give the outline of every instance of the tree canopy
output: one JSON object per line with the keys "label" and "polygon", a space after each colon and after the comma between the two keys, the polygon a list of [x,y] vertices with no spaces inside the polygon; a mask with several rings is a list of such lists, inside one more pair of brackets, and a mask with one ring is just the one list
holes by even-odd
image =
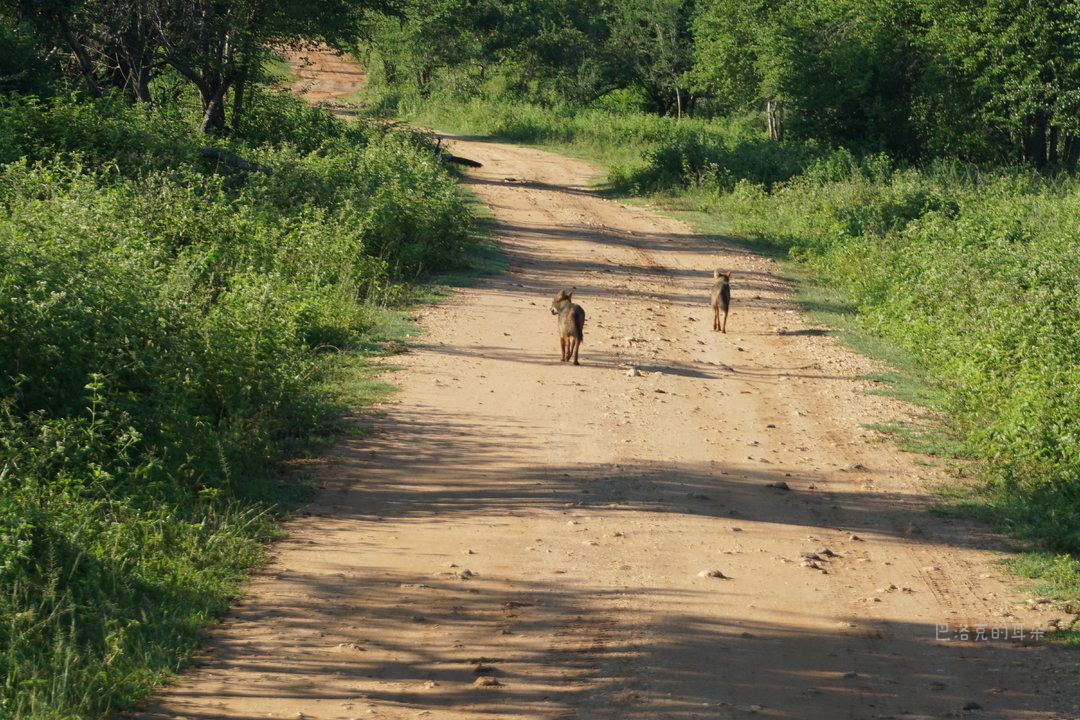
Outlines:
{"label": "tree canopy", "polygon": [[388,86],[462,93],[500,93],[509,98],[586,107],[610,97],[635,98],[639,109],[662,115],[707,114],[757,115],[773,140],[788,138],[911,159],[945,156],[987,163],[1027,163],[1036,167],[1075,167],[1080,153],[1080,0],[988,0],[976,4],[945,0],[391,0],[328,0],[316,4],[290,0],[0,0],[0,88],[37,91],[50,66],[75,74],[91,96],[118,87],[136,102],[152,102],[153,79],[168,71],[196,90],[202,104],[204,130],[219,131],[242,120],[246,86],[261,79],[271,47],[317,41],[364,50],[372,77]]}
{"label": "tree canopy", "polygon": [[975,4],[944,0],[587,0],[439,0],[435,4],[415,2],[397,19],[386,21],[369,36],[371,54],[387,82],[477,92],[488,86],[518,98],[589,105],[615,90],[639,95],[644,109],[658,114],[709,113],[759,113],[773,138],[811,139],[860,152],[883,152],[911,159],[946,156],[984,162],[1025,162],[1037,166],[1075,166],[1080,150],[1080,0],[991,0]]}
{"label": "tree canopy", "polygon": [[356,40],[370,12],[394,10],[389,0],[324,0],[316,4],[289,0],[107,0],[0,0],[0,18],[5,18],[8,37],[0,34],[0,47],[18,48],[30,38],[39,45],[39,57],[67,53],[72,57],[90,95],[99,96],[108,88],[122,89],[136,102],[151,102],[151,81],[167,67],[195,86],[203,107],[203,130],[223,131],[227,123],[227,104],[232,105],[234,119],[240,119],[246,85],[261,78],[263,63],[274,44],[323,41],[338,45]]}

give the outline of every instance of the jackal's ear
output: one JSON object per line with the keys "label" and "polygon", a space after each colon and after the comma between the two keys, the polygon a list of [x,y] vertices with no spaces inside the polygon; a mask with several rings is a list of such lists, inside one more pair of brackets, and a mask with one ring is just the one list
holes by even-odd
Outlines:
{"label": "jackal's ear", "polygon": [[713,271],[713,275],[714,279],[718,279],[720,278],[722,274],[721,270],[717,268]]}

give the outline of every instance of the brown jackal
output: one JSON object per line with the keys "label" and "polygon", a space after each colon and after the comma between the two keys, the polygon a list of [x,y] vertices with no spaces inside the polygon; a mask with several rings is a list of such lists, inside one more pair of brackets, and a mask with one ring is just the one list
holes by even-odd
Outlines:
{"label": "brown jackal", "polygon": [[[713,316],[713,330],[726,333],[726,324],[730,302],[730,286],[731,272],[723,273],[718,269],[712,274],[717,281],[712,287],[710,304]],[[723,322],[721,325],[720,314],[721,309],[723,313]]]}
{"label": "brown jackal", "polygon": [[566,362],[573,359],[573,364],[579,365],[578,358],[579,347],[583,340],[583,329],[585,321],[585,313],[581,306],[572,302],[573,289],[558,291],[551,306],[551,313],[558,316],[557,324],[562,352],[561,361]]}

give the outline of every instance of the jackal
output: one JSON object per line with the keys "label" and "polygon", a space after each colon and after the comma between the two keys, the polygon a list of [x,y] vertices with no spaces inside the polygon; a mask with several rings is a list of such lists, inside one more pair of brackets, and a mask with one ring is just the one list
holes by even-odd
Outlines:
{"label": "jackal", "polygon": [[557,324],[562,352],[561,361],[566,362],[573,359],[573,364],[578,365],[578,352],[583,339],[583,331],[585,320],[585,312],[581,306],[572,302],[572,290],[562,290],[557,293],[551,306],[551,313],[558,316]]}
{"label": "jackal", "polygon": [[[710,304],[713,316],[713,330],[726,333],[726,324],[730,302],[730,286],[731,272],[723,273],[717,268],[712,275],[717,281],[712,287]],[[720,314],[721,308],[723,312],[723,322],[721,325]]]}

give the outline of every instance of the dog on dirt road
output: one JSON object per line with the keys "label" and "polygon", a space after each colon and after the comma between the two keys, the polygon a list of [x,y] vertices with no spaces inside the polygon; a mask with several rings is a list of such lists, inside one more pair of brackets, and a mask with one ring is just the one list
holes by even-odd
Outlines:
{"label": "dog on dirt road", "polygon": [[573,359],[573,365],[579,365],[578,358],[579,347],[583,340],[583,331],[585,320],[585,312],[581,306],[572,302],[573,289],[558,291],[551,305],[551,313],[558,316],[557,323],[562,353],[561,361],[566,362]]}
{"label": "dog on dirt road", "polygon": [[[717,268],[712,275],[716,281],[712,288],[710,304],[713,316],[713,330],[726,333],[726,324],[730,303],[730,286],[731,272],[723,273]],[[721,325],[720,314],[723,310],[723,321]]]}

